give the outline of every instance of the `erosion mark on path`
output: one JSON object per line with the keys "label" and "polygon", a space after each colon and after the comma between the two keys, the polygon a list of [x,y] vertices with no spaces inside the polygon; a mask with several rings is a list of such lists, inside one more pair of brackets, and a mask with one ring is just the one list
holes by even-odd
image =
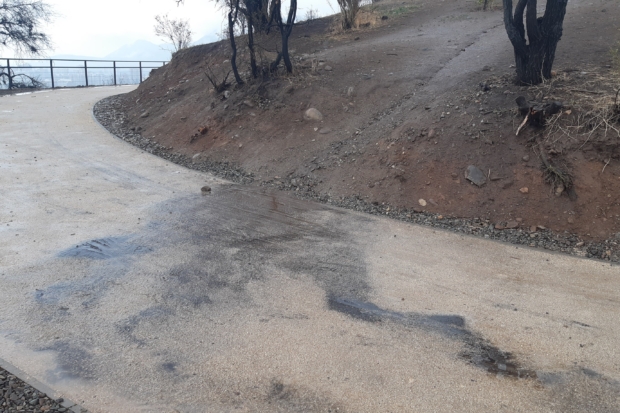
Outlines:
{"label": "erosion mark on path", "polygon": [[[75,260],[73,271],[62,277],[62,280],[35,291],[34,296],[38,304],[49,306],[48,310],[54,308],[56,313],[54,317],[65,317],[69,310],[76,311],[78,307],[85,309],[95,306],[116,282],[130,271],[135,257],[153,252],[152,248],[142,246],[132,241],[136,236],[120,236],[91,240],[66,249],[57,254],[62,260],[56,260],[43,266],[40,270],[44,272],[58,267],[60,273],[66,273],[64,259]],[[85,274],[81,277],[77,277],[78,274]]]}
{"label": "erosion mark on path", "polygon": [[149,248],[133,244],[127,235],[122,237],[111,237],[92,240],[75,246],[75,248],[69,248],[59,253],[58,257],[79,258],[86,258],[96,260],[103,260],[152,252]]}

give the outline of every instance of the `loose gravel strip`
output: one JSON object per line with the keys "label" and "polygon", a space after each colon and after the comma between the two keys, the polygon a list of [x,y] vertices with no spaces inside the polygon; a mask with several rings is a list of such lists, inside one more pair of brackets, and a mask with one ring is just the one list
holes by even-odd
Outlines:
{"label": "loose gravel strip", "polygon": [[87,411],[76,407],[66,407],[66,403],[62,398],[54,399],[32,387],[4,369],[0,368],[0,413],[15,413],[19,412],[32,413],[41,413],[39,412],[53,413],[76,412],[87,413]]}
{"label": "loose gravel strip", "polygon": [[248,184],[253,182],[253,175],[245,172],[241,169],[236,167],[228,162],[219,162],[207,160],[196,162],[184,155],[172,153],[170,149],[163,146],[143,136],[138,132],[133,131],[127,127],[126,116],[122,107],[122,101],[120,96],[112,96],[100,101],[94,106],[93,113],[95,117],[110,133],[143,150],[179,165],[196,170],[210,173],[221,178],[237,183]]}
{"label": "loose gravel strip", "polygon": [[[538,226],[535,230],[522,228],[497,230],[490,221],[478,218],[467,219],[443,216],[413,209],[400,209],[387,204],[370,203],[360,198],[354,197],[333,198],[313,191],[314,183],[302,177],[286,182],[269,180],[259,184],[287,191],[293,191],[296,196],[344,208],[371,214],[384,216],[399,220],[504,242],[589,258],[599,259],[616,263],[620,263],[620,233],[614,238],[600,242],[584,241],[574,234],[566,233],[557,233]],[[254,182],[254,176],[229,163],[207,161],[196,163],[184,155],[171,153],[169,148],[164,147],[142,136],[138,132],[130,130],[127,126],[121,96],[113,96],[96,103],[93,111],[96,118],[105,128],[118,137],[146,151],[187,168],[211,173],[219,177],[239,183],[248,184]]]}

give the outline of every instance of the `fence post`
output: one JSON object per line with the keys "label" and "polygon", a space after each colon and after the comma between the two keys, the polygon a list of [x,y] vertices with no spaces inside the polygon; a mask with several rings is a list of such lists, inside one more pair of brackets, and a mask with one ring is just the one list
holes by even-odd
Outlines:
{"label": "fence post", "polygon": [[89,86],[88,77],[88,73],[87,62],[88,61],[84,60],[85,78],[85,84],[87,88]]}
{"label": "fence post", "polygon": [[114,80],[114,86],[118,85],[117,84],[117,78],[116,65],[116,61],[113,61]]}
{"label": "fence post", "polygon": [[142,69],[142,64],[140,63],[142,63],[140,60],[139,65],[139,69],[140,73],[139,80],[141,84],[143,80]]}
{"label": "fence post", "polygon": [[55,87],[54,79],[53,66],[53,61],[54,60],[50,59],[50,66],[51,82],[51,86],[53,90]]}
{"label": "fence post", "polygon": [[7,65],[8,83],[9,90],[11,90],[13,86],[11,71],[10,63],[10,59],[7,59]]}

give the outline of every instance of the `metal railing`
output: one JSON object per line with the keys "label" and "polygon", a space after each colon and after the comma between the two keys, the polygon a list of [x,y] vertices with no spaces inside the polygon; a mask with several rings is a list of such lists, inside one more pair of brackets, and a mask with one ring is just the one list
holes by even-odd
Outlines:
{"label": "metal railing", "polygon": [[[27,79],[32,86],[20,82],[18,87],[48,87],[54,88],[59,87],[80,87],[127,84],[134,84],[141,83],[149,75],[151,70],[161,67],[168,62],[162,61],[101,60],[46,59],[34,58],[0,58],[0,62],[7,62],[4,66],[0,65],[0,79],[10,90],[16,86],[15,78]],[[138,70],[138,76],[126,76],[126,72]],[[72,72],[70,79],[64,78],[59,82],[59,74],[66,76]],[[26,62],[45,62],[49,64],[30,65]],[[89,79],[89,70],[91,78],[96,74],[99,80]],[[76,80],[76,73],[81,73]],[[111,72],[107,77],[105,72]],[[61,66],[56,62],[63,62]],[[145,77],[144,70],[148,70]],[[119,74],[125,74],[125,76],[119,76]]]}

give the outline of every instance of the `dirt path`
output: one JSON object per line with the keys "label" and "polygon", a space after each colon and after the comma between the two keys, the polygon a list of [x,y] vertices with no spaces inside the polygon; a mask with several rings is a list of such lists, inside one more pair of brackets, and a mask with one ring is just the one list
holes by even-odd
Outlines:
{"label": "dirt path", "polygon": [[[297,199],[277,191],[232,184],[166,162],[114,138],[95,124],[89,112],[94,102],[119,89],[86,89],[1,98],[0,181],[2,188],[0,228],[0,357],[93,412],[201,412],[205,411],[346,412],[411,411],[514,412],[607,412],[617,410],[620,379],[618,361],[611,356],[620,338],[617,319],[620,314],[618,268],[599,262],[539,252],[352,212]],[[206,196],[199,189],[206,183],[212,187]]]}

